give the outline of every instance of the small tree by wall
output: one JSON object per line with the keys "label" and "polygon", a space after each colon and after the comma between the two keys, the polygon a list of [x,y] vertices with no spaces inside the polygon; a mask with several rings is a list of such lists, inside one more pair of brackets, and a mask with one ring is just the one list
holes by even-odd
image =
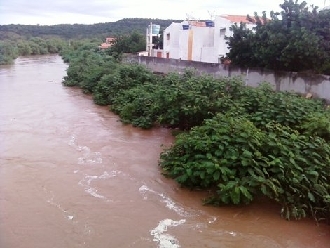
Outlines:
{"label": "small tree by wall", "polygon": [[293,0],[286,0],[280,6],[282,10],[280,13],[270,12],[270,18],[267,17],[264,11],[260,17],[256,12],[254,18],[249,17],[250,21],[255,23],[256,27],[253,32],[247,29],[244,24],[236,25],[232,26],[233,36],[227,37],[227,41],[230,51],[227,55],[231,60],[233,64],[245,67],[259,67],[277,70],[293,71],[297,72],[304,71],[310,71],[316,73],[330,74],[330,31],[329,27],[330,19],[330,11],[326,10],[318,11],[318,8],[313,6],[309,8],[306,2],[299,3]]}

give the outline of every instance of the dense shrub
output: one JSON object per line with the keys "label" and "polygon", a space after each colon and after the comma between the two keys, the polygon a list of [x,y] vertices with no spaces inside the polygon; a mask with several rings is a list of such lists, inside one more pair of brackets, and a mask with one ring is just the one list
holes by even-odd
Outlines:
{"label": "dense shrub", "polygon": [[97,104],[106,105],[112,104],[114,100],[117,96],[122,91],[128,90],[138,85],[142,85],[146,83],[154,83],[156,78],[151,71],[146,69],[146,67],[139,65],[135,64],[129,65],[120,65],[116,69],[111,72],[113,73],[106,74],[100,79],[95,88],[94,95],[94,100]]}
{"label": "dense shrub", "polygon": [[150,128],[153,126],[157,119],[158,110],[156,106],[156,100],[154,92],[156,88],[153,84],[146,84],[144,85],[140,85],[130,89],[122,91],[118,95],[111,106],[111,108],[115,113],[119,115],[123,123],[130,123],[135,126],[140,127],[145,129]]}
{"label": "dense shrub", "polygon": [[71,58],[70,65],[67,71],[67,75],[68,76],[64,77],[63,84],[67,86],[78,86],[86,93],[93,93],[98,83],[103,76],[107,74],[111,73],[116,69],[117,65],[113,58],[100,54],[96,53],[92,51],[82,51],[77,53],[77,57]]}
{"label": "dense shrub", "polygon": [[323,112],[324,108],[322,101],[313,99],[313,100],[304,98],[296,94],[287,92],[274,92],[269,84],[264,83],[256,88],[246,87],[239,100],[244,107],[246,113],[250,116],[249,118],[257,127],[261,127],[271,121],[273,121],[297,129],[310,113]]}
{"label": "dense shrub", "polygon": [[301,124],[298,128],[307,135],[313,136],[314,135],[324,138],[326,141],[330,142],[330,113],[328,109],[327,111],[319,112],[314,112],[310,113],[304,118],[302,123]]}
{"label": "dense shrub", "polygon": [[159,105],[161,106],[162,110],[158,119],[160,124],[174,128],[178,128],[182,130],[188,130],[195,126],[201,125],[205,119],[213,117],[217,113],[221,112],[223,113],[228,111],[234,107],[235,105],[234,99],[243,87],[242,81],[236,78],[225,78],[217,79],[206,75],[200,76],[195,75],[193,72],[188,70],[182,75],[173,73],[165,76],[159,84],[161,94],[159,94]]}
{"label": "dense shrub", "polygon": [[330,210],[329,198],[330,194],[330,146],[322,138],[305,136],[289,128],[275,123],[268,123],[263,130],[259,129],[251,122],[243,117],[234,117],[222,115],[217,115],[214,119],[206,120],[204,125],[193,128],[190,132],[179,134],[173,146],[161,154],[160,164],[166,175],[173,178],[182,185],[191,188],[216,188],[215,195],[206,202],[217,204],[232,204],[249,203],[257,196],[264,195],[282,204],[282,212],[286,218],[300,218],[308,214],[318,219],[329,218]]}

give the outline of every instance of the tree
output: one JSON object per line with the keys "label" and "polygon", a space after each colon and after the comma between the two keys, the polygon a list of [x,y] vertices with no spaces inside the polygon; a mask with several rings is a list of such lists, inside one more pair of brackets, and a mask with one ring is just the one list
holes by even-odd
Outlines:
{"label": "tree", "polygon": [[270,18],[267,18],[265,11],[260,18],[256,12],[253,18],[247,16],[250,21],[255,23],[255,27],[253,31],[248,30],[244,24],[236,25],[232,26],[233,37],[227,37],[227,44],[229,45],[230,51],[227,55],[234,65],[260,67],[278,70],[297,71],[312,71],[318,73],[330,73],[330,32],[329,28],[330,20],[330,11],[317,11],[317,7],[312,6],[309,9],[306,2],[298,3],[298,1],[286,0],[280,6],[282,10],[280,13],[270,12]]}
{"label": "tree", "polygon": [[129,35],[116,35],[115,40],[113,45],[110,49],[110,53],[111,55],[115,54],[130,53],[135,53],[140,51],[144,51],[146,47],[146,41],[144,36],[136,32],[134,32]]}
{"label": "tree", "polygon": [[14,46],[9,42],[4,41],[0,41],[0,64],[8,64],[12,63],[13,59],[17,57],[18,53],[17,48]]}
{"label": "tree", "polygon": [[230,59],[233,64],[241,66],[257,66],[258,64],[254,55],[253,47],[254,37],[252,31],[248,29],[244,23],[240,23],[239,27],[236,23],[230,29],[233,33],[233,37],[227,37],[227,43],[230,51],[227,55]]}

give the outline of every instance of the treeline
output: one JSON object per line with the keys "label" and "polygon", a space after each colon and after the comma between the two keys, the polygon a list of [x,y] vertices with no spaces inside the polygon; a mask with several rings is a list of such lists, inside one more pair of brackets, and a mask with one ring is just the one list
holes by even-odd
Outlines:
{"label": "treeline", "polygon": [[316,73],[330,74],[330,10],[320,10],[316,7],[308,8],[307,4],[304,0],[301,4],[294,0],[286,0],[280,6],[282,10],[279,13],[271,12],[269,18],[264,11],[261,17],[256,12],[254,17],[248,16],[248,19],[257,25],[254,30],[248,30],[245,24],[236,25],[232,26],[233,36],[227,38],[227,44],[229,45],[230,51],[227,55],[233,64],[245,67],[259,67],[277,70],[293,71],[297,72],[302,71],[306,71]]}
{"label": "treeline", "polygon": [[[74,51],[82,47],[93,51],[97,51],[99,46],[103,41],[100,39],[65,40],[57,38],[43,38],[37,37],[35,38],[27,39],[5,40],[0,42],[0,64],[9,64],[13,62],[13,60],[19,56],[38,55],[60,53],[64,50],[67,51]],[[106,49],[103,53],[108,54],[117,59],[120,59],[123,53],[134,53],[146,50],[146,40],[144,35],[134,31],[133,33],[124,35],[115,35],[115,40],[111,49]],[[63,52],[66,54],[70,54],[70,52]]]}
{"label": "treeline", "polygon": [[317,221],[330,220],[330,113],[321,100],[307,99],[292,93],[275,92],[266,84],[256,88],[245,87],[241,78],[214,78],[207,76],[198,76],[192,71],[188,71],[182,75],[175,73],[164,75],[156,75],[141,65],[133,64],[124,64],[109,54],[99,51],[93,51],[86,46],[77,49],[69,54],[62,54],[70,61],[67,74],[62,83],[67,86],[79,86],[85,93],[92,94],[95,104],[109,105],[111,111],[119,115],[123,123],[129,123],[140,128],[151,128],[158,125],[180,130],[172,147],[161,154],[159,163],[165,175],[172,178],[185,187],[211,190],[214,194],[204,201],[215,205],[230,204],[247,204],[260,196],[267,197],[281,205],[281,215],[287,219],[311,216]]}
{"label": "treeline", "polygon": [[159,19],[137,18],[124,18],[126,19],[119,20],[115,22],[99,23],[91,25],[80,24],[76,24],[46,25],[0,25],[0,40],[6,39],[10,39],[18,35],[25,38],[40,37],[44,37],[55,36],[64,39],[74,39],[97,38],[102,40],[106,37],[117,35],[129,34],[133,32],[137,32],[141,34],[145,34],[147,26],[152,22],[159,25],[163,28],[167,27],[174,21],[181,21],[179,20],[165,20]]}
{"label": "treeline", "polygon": [[36,37],[38,38],[32,38],[27,40],[23,39],[19,39],[15,41],[7,40],[0,41],[0,64],[11,64],[15,58],[19,56],[38,55],[58,53],[67,45],[65,41],[60,39],[54,38],[45,39]]}
{"label": "treeline", "polygon": [[[0,64],[11,64],[13,60],[19,56],[34,55],[53,53],[57,53],[67,46],[84,43],[87,40],[92,41],[96,48],[108,37],[111,36],[116,38],[116,43],[112,50],[112,54],[116,49],[118,58],[123,53],[132,53],[145,50],[145,31],[150,22],[161,25],[164,28],[170,25],[173,20],[150,19],[142,18],[127,18],[115,22],[101,23],[90,25],[75,24],[73,25],[66,24],[46,26],[36,25],[0,25]],[[157,43],[162,44],[161,39]]]}

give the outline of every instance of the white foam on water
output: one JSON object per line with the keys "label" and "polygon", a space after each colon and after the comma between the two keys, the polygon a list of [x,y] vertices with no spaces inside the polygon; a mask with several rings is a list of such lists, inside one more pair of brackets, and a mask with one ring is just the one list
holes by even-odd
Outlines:
{"label": "white foam on water", "polygon": [[226,231],[223,233],[228,234],[234,237],[237,236],[237,233],[232,231]]}
{"label": "white foam on water", "polygon": [[[101,153],[99,152],[91,152],[86,149],[84,149],[84,153],[83,156],[78,158],[78,164],[102,164],[103,161],[102,160]],[[87,147],[86,147],[86,148],[90,149]]]}
{"label": "white foam on water", "polygon": [[70,211],[61,206],[61,204],[55,202],[54,198],[55,198],[54,194],[53,192],[48,190],[45,187],[43,188],[46,193],[51,195],[51,198],[47,200],[47,204],[48,203],[53,206],[57,209],[61,211],[63,214],[65,219],[69,221],[74,227],[73,228],[77,231],[75,232],[79,232],[81,226],[83,225],[83,229],[80,231],[85,235],[90,235],[94,232],[93,231],[92,227],[88,224],[87,223],[83,224],[78,221],[76,215],[74,214]]}
{"label": "white foam on water", "polygon": [[[74,218],[74,215],[67,210],[63,208],[60,204],[55,202],[54,200],[54,196],[53,192],[50,191],[49,193],[51,194],[51,198],[47,200],[47,204],[48,203],[53,206],[54,206],[62,212],[63,212],[64,215],[66,219],[71,220]],[[48,191],[45,189],[44,187],[44,191]]]}
{"label": "white foam on water", "polygon": [[102,175],[97,176],[85,175],[83,179],[78,182],[78,184],[84,187],[85,192],[94,197],[102,199],[106,201],[106,202],[110,202],[112,200],[106,199],[108,198],[104,196],[100,194],[99,194],[97,189],[93,187],[91,187],[91,182],[95,180],[102,179],[106,179],[110,178],[115,177],[120,174],[121,174],[121,171],[111,171],[110,175],[107,171],[104,171]]}
{"label": "white foam on water", "polygon": [[216,222],[217,218],[215,216],[211,216],[208,220],[208,223],[211,224],[215,222]]}
{"label": "white foam on water", "polygon": [[185,217],[192,216],[181,206],[180,206],[176,203],[169,197],[163,194],[164,193],[159,193],[149,188],[145,185],[143,185],[139,188],[139,192],[144,195],[144,199],[146,200],[148,199],[146,195],[147,192],[151,193],[161,198],[161,202],[165,203],[165,206],[169,209],[176,212],[179,215]]}
{"label": "white foam on water", "polygon": [[76,139],[74,135],[71,135],[70,139],[68,144],[73,147],[78,151],[81,151],[83,154],[83,156],[78,158],[78,164],[102,164],[102,154],[99,152],[91,152],[90,148],[86,146],[81,146],[76,143]]}
{"label": "white foam on water", "polygon": [[94,117],[95,121],[99,121],[104,122],[104,118],[99,116],[99,114],[95,112],[93,112],[90,110],[86,110],[86,112],[90,115]]}
{"label": "white foam on water", "polygon": [[181,216],[189,216],[189,214],[188,212],[184,210],[184,208],[180,206],[179,207],[177,203],[176,203],[170,198],[164,195],[165,194],[160,194],[160,196],[164,199],[161,201],[165,203],[167,208],[172,210],[179,214]]}
{"label": "white foam on water", "polygon": [[139,192],[142,193],[147,192],[145,191],[156,192],[150,189],[145,185],[143,185],[139,188]]}
{"label": "white foam on water", "polygon": [[214,216],[210,216],[207,212],[199,210],[189,209],[185,208],[172,200],[171,198],[162,193],[159,193],[151,189],[147,186],[143,185],[139,188],[139,192],[144,196],[144,200],[148,200],[148,193],[151,194],[155,195],[160,198],[160,202],[163,202],[167,208],[175,212],[180,216],[184,217],[203,216],[207,217],[204,223],[194,223],[192,227],[194,230],[199,229],[207,229],[209,225],[216,222],[218,218]]}
{"label": "white foam on water", "polygon": [[168,227],[175,227],[183,224],[187,221],[184,219],[182,219],[178,221],[175,221],[171,219],[163,219],[165,220],[160,221],[157,227],[151,230],[150,233],[153,237],[153,241],[157,242],[159,248],[178,248],[180,247],[179,242],[174,236],[164,233],[167,231]]}
{"label": "white foam on water", "polygon": [[72,134],[71,136],[68,144],[71,146],[75,146],[75,138]]}
{"label": "white foam on water", "polygon": [[97,193],[97,189],[91,187],[86,189],[85,188],[85,192],[86,192],[93,196],[97,198],[106,199],[106,197]]}

